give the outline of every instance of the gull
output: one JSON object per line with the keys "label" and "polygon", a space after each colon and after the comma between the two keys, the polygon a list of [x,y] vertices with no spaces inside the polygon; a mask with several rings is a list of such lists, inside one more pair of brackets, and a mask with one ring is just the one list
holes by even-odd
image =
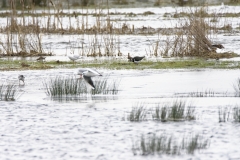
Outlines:
{"label": "gull", "polygon": [[73,61],[73,64],[76,60],[80,59],[80,56],[78,55],[72,54],[74,55],[68,55],[68,58]]}
{"label": "gull", "polygon": [[102,76],[102,74],[97,71],[93,69],[87,68],[80,68],[79,70],[78,68],[78,73],[76,74],[80,75],[80,79],[81,78],[83,77],[86,82],[94,89],[95,89],[95,87],[91,78],[92,77],[98,76]]}
{"label": "gull", "polygon": [[19,85],[20,85],[20,81],[22,81],[25,86],[25,84],[24,79],[26,78],[22,75],[19,75],[18,77],[19,81]]}

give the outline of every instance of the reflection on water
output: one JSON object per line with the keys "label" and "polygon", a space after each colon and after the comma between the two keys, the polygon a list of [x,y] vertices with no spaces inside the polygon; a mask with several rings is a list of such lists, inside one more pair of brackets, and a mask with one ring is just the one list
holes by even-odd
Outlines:
{"label": "reflection on water", "polygon": [[118,99],[118,95],[97,95],[87,94],[83,94],[80,96],[65,96],[57,97],[53,97],[47,98],[54,101],[63,102],[82,102],[80,103],[89,101],[100,102],[106,102],[110,100],[116,100]]}

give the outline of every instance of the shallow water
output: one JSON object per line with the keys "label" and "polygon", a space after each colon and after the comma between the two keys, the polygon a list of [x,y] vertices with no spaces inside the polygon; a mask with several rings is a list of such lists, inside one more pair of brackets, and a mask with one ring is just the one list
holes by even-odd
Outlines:
{"label": "shallow water", "polygon": [[[0,133],[0,159],[112,159],[160,159],[157,155],[146,156],[134,155],[132,151],[133,142],[138,141],[141,135],[145,135],[155,133],[163,133],[172,134],[176,136],[182,136],[191,133],[200,133],[211,140],[209,148],[197,152],[193,155],[168,156],[164,155],[159,156],[166,159],[185,159],[189,158],[198,159],[239,159],[240,155],[238,147],[240,138],[240,123],[234,123],[232,117],[227,123],[218,123],[218,111],[219,107],[233,107],[240,104],[239,98],[234,96],[234,92],[233,85],[239,76],[239,70],[211,70],[207,69],[195,70],[100,70],[104,75],[109,75],[109,79],[121,79],[119,94],[113,98],[111,96],[103,98],[94,99],[89,96],[81,101],[55,101],[46,96],[42,82],[50,77],[54,77],[60,75],[66,77],[73,76],[76,69],[59,69],[57,70],[19,71],[1,72],[1,82],[15,83],[18,84],[17,75],[22,74],[26,76],[26,85],[18,87],[23,94],[16,101],[10,102],[1,101],[0,114],[1,112],[0,120],[1,124]],[[165,123],[157,122],[151,120],[137,123],[124,120],[136,103],[143,102],[150,108],[158,104],[170,103],[176,100],[182,100],[192,104],[196,109],[196,121],[176,122],[169,122]],[[193,97],[185,96],[192,92],[204,92],[211,89],[214,93],[220,93],[213,97]]]}
{"label": "shallow water", "polygon": [[[227,159],[240,159],[239,145],[240,137],[239,131],[240,127],[239,123],[234,123],[232,117],[225,123],[219,123],[218,116],[219,108],[227,107],[232,108],[240,105],[239,97],[235,97],[233,85],[239,77],[239,70],[215,70],[209,69],[187,70],[183,69],[155,70],[100,70],[104,76],[109,75],[109,79],[121,79],[120,90],[116,96],[107,96],[97,95],[93,97],[89,95],[77,100],[52,100],[47,96],[43,85],[44,81],[57,76],[72,77],[76,74],[76,69],[53,69],[55,70],[14,71],[0,72],[0,84],[18,84],[18,75],[23,74],[26,78],[26,86],[19,86],[21,95],[17,100],[12,102],[0,101],[0,120],[1,124],[0,133],[0,159],[37,159],[53,160],[74,159],[110,159],[176,159]],[[200,133],[210,140],[210,147],[192,155],[185,154],[177,156],[159,155],[142,156],[133,154],[132,149],[133,142],[138,141],[142,134],[147,135],[155,133],[159,134],[164,133],[178,137],[192,133]],[[158,104],[172,103],[176,100],[181,100],[196,107],[196,121],[172,122],[163,123],[150,120],[142,122],[135,123],[124,120],[134,106],[138,103],[145,103],[150,109]],[[163,8],[111,9],[110,12],[142,13],[151,10],[155,15],[131,17],[123,15],[113,16],[111,20],[120,19],[116,26],[126,23],[135,27],[150,26],[155,28],[164,27],[174,27],[179,22],[171,17],[163,17],[163,13],[172,13],[186,11],[185,7],[174,8],[169,6]],[[47,57],[46,60],[68,60],[66,55],[73,48],[77,54],[83,50],[79,45],[83,42],[88,48],[93,36],[89,35],[50,35],[46,34],[42,36],[43,49],[52,51],[57,56]],[[146,36],[132,35],[122,35],[116,39],[120,38],[120,45],[121,51],[125,56],[129,51],[132,55],[146,55],[146,60],[154,43],[159,40],[162,44],[167,37],[163,35],[150,35]],[[238,33],[223,33],[216,33],[212,38],[214,42],[223,44],[226,48],[218,52],[225,52],[230,51],[240,54]],[[218,6],[209,7],[209,12],[239,12],[239,6],[222,9]],[[231,22],[234,29],[239,26],[239,18],[223,18],[218,25],[223,25]],[[207,97],[192,97],[193,93],[209,93]],[[89,16],[89,24],[94,25],[96,17]],[[1,25],[6,25],[6,18],[0,18]],[[1,34],[0,38],[4,39],[5,35]],[[68,20],[68,18],[63,18],[64,22]],[[44,19],[38,23],[44,23]]]}

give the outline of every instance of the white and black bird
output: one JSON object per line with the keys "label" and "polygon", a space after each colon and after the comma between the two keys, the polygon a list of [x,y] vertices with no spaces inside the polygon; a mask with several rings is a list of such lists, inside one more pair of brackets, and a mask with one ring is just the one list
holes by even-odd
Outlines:
{"label": "white and black bird", "polygon": [[128,53],[128,60],[131,62],[135,62],[133,63],[138,64],[138,62],[142,60],[142,59],[146,57],[144,56],[138,56],[132,57],[131,58],[130,53]]}
{"label": "white and black bird", "polygon": [[22,75],[19,75],[18,77],[19,81],[19,85],[20,85],[20,81],[22,81],[25,86],[25,84],[24,79],[26,78]]}
{"label": "white and black bird", "polygon": [[81,78],[83,77],[86,82],[94,89],[95,89],[94,83],[93,82],[91,78],[92,77],[98,76],[102,76],[102,74],[97,71],[93,69],[87,68],[80,68],[79,70],[78,68],[78,73],[76,74],[80,75],[80,79]]}

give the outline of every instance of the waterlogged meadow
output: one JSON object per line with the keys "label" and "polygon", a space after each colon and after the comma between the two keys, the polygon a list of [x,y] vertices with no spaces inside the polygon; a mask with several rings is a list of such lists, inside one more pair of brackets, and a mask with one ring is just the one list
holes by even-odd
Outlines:
{"label": "waterlogged meadow", "polygon": [[[51,70],[11,71],[1,72],[1,81],[16,84],[18,95],[14,100],[8,101],[1,99],[1,151],[1,159],[9,157],[27,159],[102,159],[157,159],[161,158],[170,159],[184,159],[188,158],[211,159],[219,159],[238,158],[239,124],[239,98],[233,85],[238,85],[238,70],[213,70],[207,69],[195,70],[177,69],[165,70],[100,70],[104,77],[93,78],[96,87],[107,80],[106,87],[102,91],[111,88],[118,92],[106,92],[94,93],[90,86],[75,77],[75,69],[53,69]],[[215,93],[211,96],[193,96],[193,92],[201,91],[210,90]],[[25,74],[25,85],[18,85],[18,74]],[[57,95],[53,95],[51,89],[55,89]],[[80,88],[72,87],[77,84]],[[222,77],[223,73],[229,76]],[[71,90],[76,88],[77,92]]]}
{"label": "waterlogged meadow", "polygon": [[[22,12],[11,17],[0,17],[1,24],[0,93],[0,120],[1,124],[0,133],[0,159],[60,159],[110,159],[154,159],[213,159],[240,159],[239,147],[240,135],[240,99],[239,40],[239,6],[211,6],[207,8],[174,7],[121,9],[114,8],[110,9],[77,9],[59,10],[55,8],[49,10],[30,12],[26,15]],[[95,87],[95,91],[82,79],[75,73],[79,67],[96,68],[104,76],[92,78]],[[128,53],[132,56],[145,56],[143,60],[137,64],[128,61]],[[71,54],[80,55],[79,59],[74,62],[67,57]],[[18,80],[19,75],[25,75],[25,85]],[[224,48],[216,49],[213,44],[222,44]],[[44,56],[44,60],[37,60],[40,56]]]}

